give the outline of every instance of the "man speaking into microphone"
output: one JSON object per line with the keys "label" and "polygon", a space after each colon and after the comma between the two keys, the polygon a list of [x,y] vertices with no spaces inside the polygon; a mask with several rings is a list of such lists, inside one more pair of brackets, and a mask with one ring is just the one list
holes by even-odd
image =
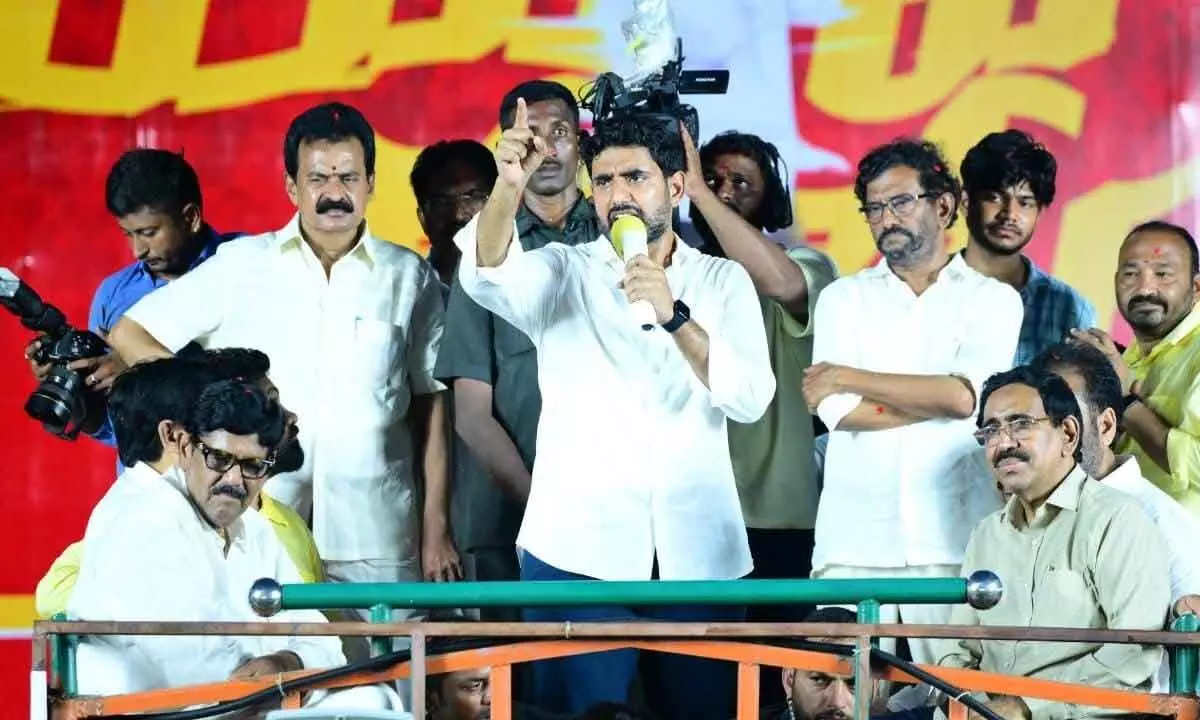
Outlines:
{"label": "man speaking into microphone", "polygon": [[[738,579],[752,568],[728,451],[725,421],[753,422],[762,415],[776,391],[756,294],[747,272],[735,262],[703,255],[680,241],[671,229],[671,212],[684,196],[685,155],[677,124],[652,115],[598,121],[582,148],[603,236],[577,246],[552,244],[529,252],[513,241],[521,192],[544,158],[545,142],[528,128],[525,103],[520,100],[513,127],[503,133],[495,152],[500,177],[482,211],[455,238],[464,255],[458,275],[466,294],[528,335],[536,348],[543,405],[530,497],[518,539],[524,580]],[[637,651],[628,650],[536,663],[532,702],[551,711],[577,713],[597,701],[624,701],[637,665]],[[645,688],[652,705],[664,718],[726,718],[733,715],[733,678],[709,677],[726,669],[712,662],[678,657],[661,657]],[[611,608],[532,608],[523,614],[528,621],[572,621],[645,617],[696,621],[738,618],[745,610],[713,607],[657,608],[647,613]],[[645,254],[635,252],[644,227]]]}

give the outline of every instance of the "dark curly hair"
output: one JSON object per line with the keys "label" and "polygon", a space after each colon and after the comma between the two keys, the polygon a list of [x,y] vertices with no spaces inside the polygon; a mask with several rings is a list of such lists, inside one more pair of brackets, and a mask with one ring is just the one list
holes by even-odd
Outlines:
{"label": "dark curly hair", "polygon": [[1052,203],[1055,195],[1057,164],[1053,155],[1027,133],[1013,129],[989,134],[967,152],[960,167],[963,185],[969,198],[975,198],[984,193],[995,192],[1027,182],[1039,206],[1046,207]]}
{"label": "dark curly hair", "polygon": [[200,437],[222,429],[232,435],[256,435],[260,444],[274,451],[282,443],[286,430],[286,417],[281,406],[253,382],[244,380],[219,380],[204,387],[183,423],[184,428],[194,437]]}
{"label": "dark curly hair", "polygon": [[596,124],[591,135],[582,139],[580,147],[581,156],[590,173],[594,159],[604,150],[610,147],[645,147],[665,177],[685,170],[686,164],[684,147],[678,128],[678,121],[670,118],[655,116],[631,116],[618,119],[612,119]]}
{"label": "dark curly hair", "polygon": [[740,155],[752,159],[759,168],[765,183],[763,201],[757,212],[757,217],[752,219],[755,224],[768,232],[773,232],[791,226],[794,221],[791,198],[788,190],[789,180],[782,174],[787,172],[777,149],[774,145],[755,135],[730,130],[717,135],[699,149],[702,167],[711,167],[720,155]]}
{"label": "dark curly hair", "polygon": [[201,209],[203,203],[199,181],[195,171],[182,154],[160,149],[139,148],[125,152],[111,168],[106,180],[106,207],[110,214],[119,218],[146,209],[174,216],[180,215],[184,207],[191,204]]}
{"label": "dark curly hair", "polygon": [[854,192],[860,203],[865,203],[867,186],[885,172],[895,167],[909,167],[919,172],[919,181],[924,192],[951,195],[953,203],[948,227],[952,227],[956,221],[961,197],[961,186],[936,144],[929,141],[906,138],[900,138],[884,145],[873,148],[859,162],[855,181]]}

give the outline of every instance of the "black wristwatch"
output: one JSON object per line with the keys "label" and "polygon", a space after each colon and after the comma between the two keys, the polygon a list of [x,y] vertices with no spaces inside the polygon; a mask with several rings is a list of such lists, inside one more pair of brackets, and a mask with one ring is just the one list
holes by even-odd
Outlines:
{"label": "black wristwatch", "polygon": [[661,324],[662,328],[669,333],[673,333],[690,320],[690,309],[682,300],[676,300],[673,306],[674,314],[672,318],[666,322]]}
{"label": "black wristwatch", "polygon": [[1141,397],[1134,392],[1131,392],[1122,398],[1122,414],[1128,411],[1128,410],[1134,403],[1141,402]]}

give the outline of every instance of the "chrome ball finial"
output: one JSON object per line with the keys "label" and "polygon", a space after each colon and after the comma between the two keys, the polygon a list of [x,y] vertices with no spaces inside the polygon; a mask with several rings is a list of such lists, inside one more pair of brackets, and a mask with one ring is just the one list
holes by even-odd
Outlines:
{"label": "chrome ball finial", "polygon": [[280,611],[282,602],[282,587],[277,581],[271,578],[261,578],[253,583],[249,593],[249,603],[252,610],[261,617],[271,617]]}
{"label": "chrome ball finial", "polygon": [[966,587],[966,600],[973,608],[984,610],[992,608],[1000,602],[1003,594],[1003,584],[1001,580],[994,572],[987,570],[977,570],[968,577]]}

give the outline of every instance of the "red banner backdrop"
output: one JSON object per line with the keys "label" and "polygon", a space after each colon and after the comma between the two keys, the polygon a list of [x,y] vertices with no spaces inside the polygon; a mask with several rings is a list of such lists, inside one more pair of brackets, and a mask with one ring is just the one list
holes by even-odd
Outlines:
{"label": "red banner backdrop", "polygon": [[[336,98],[360,106],[379,132],[378,192],[369,214],[375,233],[418,248],[422,240],[406,178],[419,148],[440,139],[466,136],[491,143],[496,136],[495,109],[506,88],[525,79],[548,76],[576,88],[613,62],[601,49],[616,28],[599,26],[594,19],[629,9],[624,0],[0,0],[0,137],[0,166],[10,173],[0,211],[0,264],[11,268],[81,325],[99,279],[130,261],[130,252],[103,208],[103,178],[119,153],[136,144],[182,150],[201,175],[209,220],[219,229],[258,232],[282,226],[292,211],[283,191],[282,136],[289,119],[310,104]],[[1042,222],[1030,251],[1035,259],[1088,294],[1106,325],[1115,323],[1111,284],[1116,246],[1131,223],[1164,216],[1194,228],[1197,161],[1194,136],[1200,110],[1195,61],[1200,1],[1183,0],[705,0],[743,14],[779,10],[789,19],[791,122],[805,141],[844,160],[795,175],[797,214],[811,242],[829,251],[847,272],[874,260],[874,249],[855,209],[851,167],[869,147],[902,134],[930,136],[956,161],[984,133],[1010,125],[1028,130],[1044,141],[1060,159],[1059,198]],[[33,384],[21,356],[29,335],[6,315],[0,318],[0,454],[7,469],[0,533],[13,552],[0,579],[0,628],[19,639],[0,642],[0,695],[26,698],[29,628],[33,586],[56,554],[81,534],[91,507],[112,480],[113,452],[86,439],[72,444],[50,438],[20,409]],[[778,106],[778,96],[740,107],[742,130],[762,126],[761,108]],[[2,717],[15,717],[23,702],[9,703]],[[821,22],[807,20],[817,6],[829,13]],[[675,13],[692,12],[691,3],[676,3]],[[697,101],[702,113],[720,98]],[[734,84],[756,80],[735,74]]]}

